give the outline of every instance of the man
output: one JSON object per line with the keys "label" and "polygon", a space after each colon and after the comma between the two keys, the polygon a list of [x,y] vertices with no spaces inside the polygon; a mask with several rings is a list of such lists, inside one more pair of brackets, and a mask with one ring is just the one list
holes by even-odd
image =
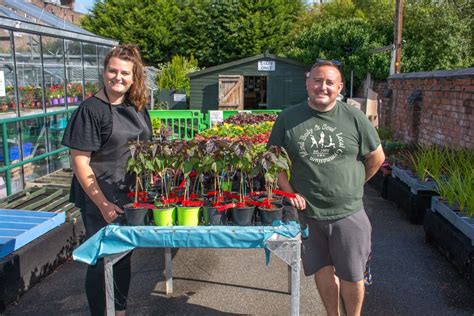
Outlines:
{"label": "man", "polygon": [[[303,103],[284,110],[279,116],[273,128],[268,145],[279,145],[286,149],[292,161],[290,181],[284,173],[280,174],[278,184],[282,190],[296,194],[296,198],[290,199],[291,204],[304,212],[300,214],[309,226],[309,238],[303,241],[302,257],[305,275],[315,275],[315,281],[328,315],[339,315],[339,298],[341,293],[347,315],[360,315],[364,297],[364,273],[371,250],[371,226],[362,204],[363,190],[364,183],[375,174],[385,158],[377,132],[362,112],[336,99],[343,87],[342,73],[335,63],[327,61],[316,63],[307,75],[306,84],[308,100]],[[319,146],[313,146],[316,141]]]}

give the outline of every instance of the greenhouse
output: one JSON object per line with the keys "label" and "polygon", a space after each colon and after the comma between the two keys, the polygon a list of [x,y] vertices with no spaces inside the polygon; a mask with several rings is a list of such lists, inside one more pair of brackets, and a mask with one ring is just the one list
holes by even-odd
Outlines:
{"label": "greenhouse", "polygon": [[[101,86],[102,61],[109,50],[119,42],[97,36],[46,12],[41,13],[42,24],[37,24],[40,9],[26,3],[7,1],[0,8],[0,54],[1,58],[0,79],[0,127],[2,149],[0,153],[0,196],[5,196],[22,190],[27,182],[69,165],[68,149],[59,145],[69,117],[81,101],[96,92]],[[63,25],[63,30],[49,25]],[[24,16],[30,17],[34,22],[28,21]]]}

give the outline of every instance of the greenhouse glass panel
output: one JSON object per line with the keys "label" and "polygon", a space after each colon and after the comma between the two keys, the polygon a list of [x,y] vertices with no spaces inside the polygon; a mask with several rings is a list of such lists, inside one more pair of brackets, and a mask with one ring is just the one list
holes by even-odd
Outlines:
{"label": "greenhouse glass panel", "polygon": [[57,155],[52,155],[50,158],[50,172],[52,172],[65,168],[70,168],[70,163],[69,154],[68,150]]}
{"label": "greenhouse glass panel", "polygon": [[66,73],[67,79],[66,92],[68,104],[69,108],[73,107],[77,107],[82,100],[83,96],[83,77],[82,64],[81,43],[77,41],[65,40],[65,44],[66,52],[65,56],[66,60]]}
{"label": "greenhouse glass panel", "polygon": [[49,173],[48,167],[48,163],[47,158],[33,162],[35,163],[26,164],[25,166],[32,164],[34,165],[31,169],[27,167],[25,169],[25,183],[30,182],[36,179]]}
{"label": "greenhouse glass panel", "polygon": [[100,73],[99,80],[99,85],[101,89],[103,86],[103,80],[102,75],[104,68],[104,63],[105,57],[110,50],[112,48],[107,46],[102,46],[98,45],[97,47],[98,49],[99,67],[99,75]]}
{"label": "greenhouse glass panel", "polygon": [[16,57],[16,67],[20,114],[21,116],[43,112],[42,99],[42,76],[41,67],[40,44],[40,38],[39,36],[26,33],[14,32],[15,53]]}
{"label": "greenhouse glass panel", "polygon": [[61,110],[65,108],[66,104],[64,69],[64,60],[63,39],[54,38],[46,36],[42,38],[45,83],[46,97],[46,111],[51,112],[49,111]]}
{"label": "greenhouse glass panel", "polygon": [[0,75],[0,82],[3,82],[3,86],[0,86],[0,119],[5,118],[12,117],[16,116],[16,107],[14,85],[14,67],[12,51],[11,44],[11,40],[10,31],[0,28],[0,56],[1,60]]}
{"label": "greenhouse glass panel", "polygon": [[83,46],[84,65],[85,97],[87,98],[91,96],[98,91],[99,83],[99,75],[97,55],[97,46],[94,44],[90,44],[84,43]]}
{"label": "greenhouse glass panel", "polygon": [[49,145],[48,152],[50,152],[57,149],[62,148],[61,142],[68,120],[68,113],[63,113],[65,114],[53,115],[47,117],[48,134]]}

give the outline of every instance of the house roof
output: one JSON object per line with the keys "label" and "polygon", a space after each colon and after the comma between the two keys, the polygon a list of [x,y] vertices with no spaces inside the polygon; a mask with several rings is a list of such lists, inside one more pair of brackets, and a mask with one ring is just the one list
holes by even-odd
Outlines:
{"label": "house roof", "polygon": [[222,64],[211,67],[195,72],[188,74],[190,78],[217,71],[233,67],[243,64],[258,60],[265,58],[268,58],[302,67],[308,67],[307,65],[298,61],[287,58],[281,57],[265,52],[265,53],[242,59]]}

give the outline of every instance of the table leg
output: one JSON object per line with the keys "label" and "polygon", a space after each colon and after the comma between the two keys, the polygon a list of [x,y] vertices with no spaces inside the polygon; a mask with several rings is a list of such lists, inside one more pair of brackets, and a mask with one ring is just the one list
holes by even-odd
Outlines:
{"label": "table leg", "polygon": [[114,286],[113,265],[131,251],[127,251],[125,252],[104,257],[104,275],[105,283],[106,305],[106,316],[115,316],[115,307]]}
{"label": "table leg", "polygon": [[166,294],[169,295],[173,293],[173,289],[172,270],[172,263],[171,248],[165,248],[165,269],[166,289]]}
{"label": "table leg", "polygon": [[296,256],[295,260],[291,264],[291,316],[295,316],[299,315],[300,301],[300,275],[301,265],[300,261],[301,253],[301,249],[298,245],[295,250],[296,252]]}

